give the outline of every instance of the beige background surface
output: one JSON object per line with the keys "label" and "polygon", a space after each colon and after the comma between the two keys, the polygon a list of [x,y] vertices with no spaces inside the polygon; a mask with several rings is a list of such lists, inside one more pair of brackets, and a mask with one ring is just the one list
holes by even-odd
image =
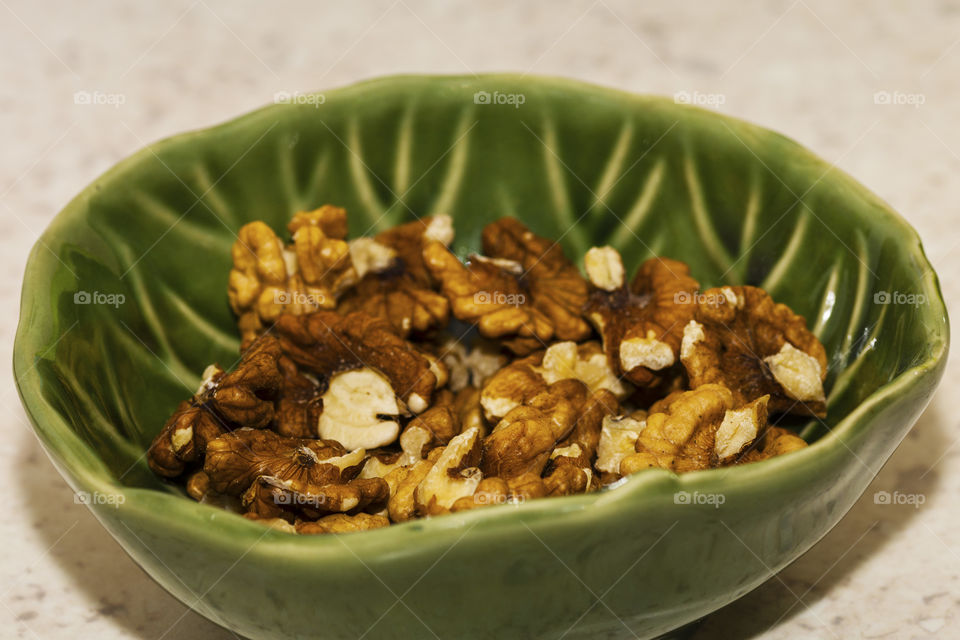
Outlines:
{"label": "beige background surface", "polygon": [[[24,261],[37,236],[68,199],[106,168],[151,140],[232,117],[270,101],[276,92],[327,88],[378,75],[405,72],[474,73],[505,70],[571,76],[638,92],[690,95],[719,109],[787,133],[861,180],[903,213],[918,229],[941,278],[954,317],[959,317],[960,226],[956,177],[960,164],[960,127],[955,119],[960,90],[960,2],[835,2],[814,0],[720,3],[673,1],[518,2],[446,3],[421,1],[236,3],[207,0],[142,3],[113,2],[61,3],[0,0],[0,243],[0,299],[3,303],[0,361],[9,363]],[[960,372],[954,360],[933,403],[871,487],[840,525],[809,553],[754,593],[708,618],[695,638],[960,638],[960,538],[960,476],[956,402]],[[6,500],[5,518],[0,519],[0,638],[173,638],[214,640],[233,636],[191,612],[151,582],[105,533],[57,475],[29,431],[7,365],[0,367],[2,422],[0,479]],[[923,495],[923,506],[874,504],[876,490]],[[101,96],[107,104],[75,104],[78,90]]]}

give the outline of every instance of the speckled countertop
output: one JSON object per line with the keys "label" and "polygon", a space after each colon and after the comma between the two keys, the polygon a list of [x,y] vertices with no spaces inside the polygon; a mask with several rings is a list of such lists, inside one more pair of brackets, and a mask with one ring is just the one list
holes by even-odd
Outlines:
{"label": "speckled countertop", "polygon": [[[566,75],[635,91],[695,96],[718,109],[790,134],[876,191],[915,224],[939,273],[954,318],[960,317],[960,225],[956,176],[960,170],[960,129],[955,118],[960,94],[960,2],[781,1],[724,3],[595,1],[446,3],[409,0],[358,3],[173,1],[164,3],[94,2],[82,3],[0,0],[0,139],[4,140],[0,163],[0,280],[2,361],[10,362],[23,264],[36,236],[72,195],[121,158],[154,139],[224,120],[268,102],[276,92],[317,89],[397,72],[466,73],[501,70]],[[957,412],[949,407],[959,392],[960,367],[952,361],[939,394],[861,500],[831,534],[779,576],[706,620],[694,638],[960,638],[960,477]],[[39,448],[19,404],[8,364],[0,368],[2,421],[0,481],[8,499],[0,524],[0,638],[137,638],[221,639],[233,636],[188,610],[142,573],[71,494]],[[923,506],[874,504],[877,490],[923,495]],[[76,104],[77,91],[99,96],[92,104]]]}

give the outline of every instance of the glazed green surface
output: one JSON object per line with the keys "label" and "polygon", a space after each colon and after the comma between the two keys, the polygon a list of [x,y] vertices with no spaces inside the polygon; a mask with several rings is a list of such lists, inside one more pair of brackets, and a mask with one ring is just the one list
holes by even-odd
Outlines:
{"label": "glazed green surface", "polygon": [[[922,411],[943,372],[948,342],[946,315],[935,276],[912,229],[886,205],[853,180],[779,134],[709,112],[558,79],[495,75],[474,77],[394,77],[325,92],[323,104],[276,104],[212,129],[177,136],[144,149],[99,178],[60,213],[33,250],[27,267],[14,365],[23,402],[50,457],[75,490],[123,495],[122,505],[91,504],[100,521],[157,582],[210,618],[249,638],[411,638],[596,637],[600,634],[652,637],[713,611],[758,585],[821,538],[853,504]],[[233,365],[239,344],[225,294],[231,246],[242,223],[262,218],[280,232],[293,212],[326,203],[347,207],[353,235],[367,234],[411,218],[447,212],[455,218],[457,253],[476,251],[483,225],[506,214],[520,218],[538,233],[560,239],[569,256],[579,259],[588,247],[607,243],[621,249],[629,269],[654,254],[685,260],[704,287],[723,283],[760,285],[806,317],[830,354],[828,419],[797,425],[813,444],[806,450],[759,464],[676,476],[657,470],[636,474],[613,491],[482,509],[353,535],[298,537],[271,531],[231,514],[192,502],[154,477],[145,464],[144,449],[178,402],[191,393],[209,362]],[[723,494],[722,506],[676,504],[676,491]],[[523,105],[475,104],[476,91],[524,94]],[[74,303],[77,291],[124,295],[120,305]],[[884,291],[901,304],[879,304]]]}

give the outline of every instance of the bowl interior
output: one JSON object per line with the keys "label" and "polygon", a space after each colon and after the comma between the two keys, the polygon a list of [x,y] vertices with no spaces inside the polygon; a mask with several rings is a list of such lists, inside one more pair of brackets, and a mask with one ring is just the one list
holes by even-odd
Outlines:
{"label": "bowl interior", "polygon": [[822,439],[865,399],[899,376],[942,360],[947,342],[945,314],[935,278],[913,230],[867,190],[786,138],[742,122],[658,98],[633,96],[562,80],[485,76],[476,78],[390,78],[332,91],[314,99],[272,106],[213,129],[183,135],[151,145],[99,178],[59,215],[33,251],[27,270],[15,365],[24,401],[41,437],[69,479],[85,477],[111,485],[177,492],[148,471],[143,451],[177,403],[192,393],[206,364],[216,361],[229,368],[237,359],[238,338],[225,295],[231,246],[240,225],[261,218],[281,232],[292,213],[331,202],[348,208],[352,235],[367,234],[415,217],[447,212],[455,218],[457,253],[478,250],[480,229],[503,215],[517,216],[545,237],[560,238],[568,255],[578,260],[590,246],[609,244],[621,250],[630,269],[654,254],[686,260],[704,287],[725,283],[761,285],[805,317],[830,354],[828,419],[795,424],[810,441]]}

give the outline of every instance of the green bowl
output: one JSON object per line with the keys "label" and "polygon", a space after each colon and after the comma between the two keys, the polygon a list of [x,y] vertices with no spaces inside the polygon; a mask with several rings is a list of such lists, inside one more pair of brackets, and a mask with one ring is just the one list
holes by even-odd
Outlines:
{"label": "green bowl", "polygon": [[[91,184],[58,215],[34,248],[27,267],[13,364],[23,403],[55,466],[132,558],[177,598],[220,625],[251,638],[595,638],[599,635],[653,637],[700,618],[761,584],[823,537],[855,502],[919,416],[942,375],[948,346],[947,317],[936,278],[913,228],[865,188],[787,138],[756,126],[656,97],[636,96],[561,79],[493,75],[474,77],[393,77],[287,100],[213,128],[161,141],[123,161]],[[561,239],[569,255],[579,258],[592,245],[610,244],[623,250],[628,268],[655,254],[686,260],[703,285],[756,283],[805,316],[830,353],[827,420],[794,424],[813,445],[797,453],[742,467],[677,475],[648,470],[603,493],[498,506],[356,534],[299,537],[267,529],[230,513],[195,503],[151,474],[144,460],[146,446],[179,401],[190,394],[208,362],[235,363],[238,343],[226,296],[231,244],[240,225],[261,218],[280,230],[293,212],[327,203],[348,208],[353,234],[364,234],[418,216],[449,212],[456,220],[458,253],[476,250],[482,225],[504,215],[518,216],[540,234]]]}

